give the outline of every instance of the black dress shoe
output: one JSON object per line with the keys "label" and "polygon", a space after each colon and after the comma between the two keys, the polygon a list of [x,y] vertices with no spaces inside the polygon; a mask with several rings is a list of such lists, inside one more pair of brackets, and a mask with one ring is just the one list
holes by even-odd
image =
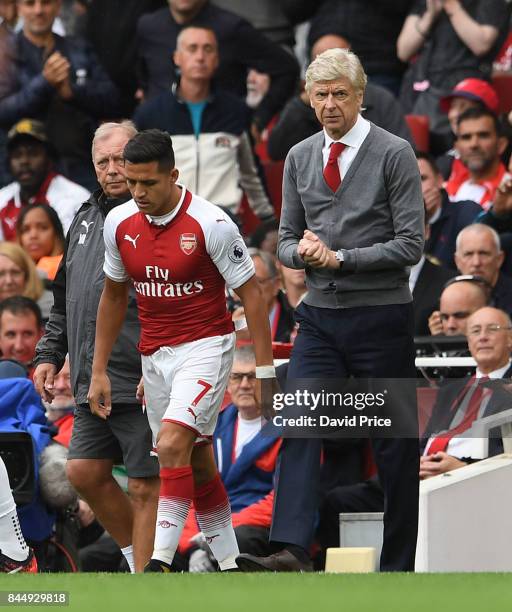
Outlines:
{"label": "black dress shoe", "polygon": [[249,554],[242,554],[237,557],[236,561],[239,568],[244,572],[313,572],[313,565],[311,561],[307,562],[301,561],[285,548],[284,550],[266,557],[259,557]]}

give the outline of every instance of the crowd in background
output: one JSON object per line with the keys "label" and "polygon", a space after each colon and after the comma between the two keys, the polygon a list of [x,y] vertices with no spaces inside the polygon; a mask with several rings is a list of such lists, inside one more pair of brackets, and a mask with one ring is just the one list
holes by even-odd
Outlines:
{"label": "crowd in background", "polygon": [[[283,161],[291,147],[320,130],[300,77],[311,58],[332,47],[351,48],[361,59],[369,80],[363,103],[363,116],[414,145],[421,177],[426,217],[425,255],[411,271],[410,284],[415,310],[416,336],[466,336],[468,318],[481,307],[492,304],[512,317],[512,80],[501,90],[498,82],[512,70],[511,4],[505,0],[380,0],[369,4],[360,0],[257,0],[0,0],[0,358],[19,362],[30,376],[36,347],[53,304],[52,285],[66,247],[66,233],[76,213],[98,188],[91,152],[92,135],[101,123],[131,119],[137,129],[159,128],[171,133],[182,184],[223,208],[237,222],[249,246],[260,287],[267,304],[276,356],[285,356],[296,334],[293,312],[307,290],[304,271],[286,268],[276,259]],[[82,569],[116,569],[122,562],[121,554],[82,500],[66,499],[65,508],[77,503],[75,545],[81,547]],[[370,477],[364,441],[350,446],[326,446],[326,491]],[[271,513],[272,477],[259,481],[261,495],[242,503],[238,483],[232,489],[236,521],[246,539],[266,539]],[[56,436],[53,443],[67,447],[74,400],[68,372],[63,372],[61,401],[45,407]],[[195,571],[210,571],[212,559],[191,527],[180,551]],[[280,443],[272,438],[254,457],[272,475]],[[243,310],[232,292],[226,298],[235,323],[243,319]],[[332,476],[341,461],[353,463],[348,481]],[[239,382],[251,394],[250,378],[238,370]],[[243,369],[254,358],[241,352],[237,365]],[[251,343],[247,330],[237,330],[239,343]],[[205,51],[199,61],[191,59],[198,44]],[[220,426],[226,428],[232,413],[226,413]],[[252,505],[251,521],[241,511]],[[230,386],[235,399],[240,387]]]}

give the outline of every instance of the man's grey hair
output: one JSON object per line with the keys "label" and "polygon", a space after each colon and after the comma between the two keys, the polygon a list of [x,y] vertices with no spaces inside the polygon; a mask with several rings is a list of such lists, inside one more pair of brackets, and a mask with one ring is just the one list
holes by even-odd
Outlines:
{"label": "man's grey hair", "polygon": [[106,122],[99,126],[95,131],[92,143],[92,155],[94,158],[95,143],[104,139],[111,135],[114,131],[120,130],[124,131],[126,135],[129,139],[133,138],[138,132],[134,123],[129,120],[124,120],[120,122]]}
{"label": "man's grey hair", "polygon": [[217,36],[214,30],[206,25],[194,24],[193,23],[188,25],[181,29],[177,37],[176,42],[176,49],[179,50],[181,46],[184,37],[188,30],[193,29],[198,29],[205,30],[212,33],[214,38],[217,49],[218,51],[218,45]]}
{"label": "man's grey hair", "polygon": [[237,361],[245,363],[250,363],[255,362],[256,359],[254,351],[253,346],[249,344],[243,345],[237,347],[234,353],[234,362]]}
{"label": "man's grey hair", "polygon": [[367,77],[360,61],[357,55],[347,49],[334,48],[326,50],[315,58],[308,67],[305,77],[306,81],[305,88],[309,94],[314,83],[322,81],[333,81],[342,78],[347,78],[357,92],[363,93],[366,87],[367,81]]}
{"label": "man's grey hair", "polygon": [[275,258],[272,254],[262,250],[255,248],[250,247],[248,251],[251,258],[258,257],[261,259],[267,270],[268,274],[270,278],[274,278],[278,276],[278,271]]}
{"label": "man's grey hair", "polygon": [[456,240],[456,253],[461,253],[461,244],[464,236],[471,232],[479,234],[487,234],[491,235],[495,244],[497,252],[501,252],[501,243],[500,238],[497,232],[491,227],[487,225],[480,223],[475,223],[467,226],[458,233]]}

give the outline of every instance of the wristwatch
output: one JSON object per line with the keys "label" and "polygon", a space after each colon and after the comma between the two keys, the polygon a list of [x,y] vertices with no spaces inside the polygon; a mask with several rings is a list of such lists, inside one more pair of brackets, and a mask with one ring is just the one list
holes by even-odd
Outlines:
{"label": "wristwatch", "polygon": [[339,263],[340,268],[342,267],[344,260],[344,256],[342,250],[338,250],[337,252],[336,250],[335,257],[336,259]]}

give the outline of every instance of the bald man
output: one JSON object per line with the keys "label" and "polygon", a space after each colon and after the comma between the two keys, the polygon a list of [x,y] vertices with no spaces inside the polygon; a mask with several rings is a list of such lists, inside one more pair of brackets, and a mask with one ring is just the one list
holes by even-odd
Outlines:
{"label": "bald man", "polygon": [[438,335],[442,334],[447,336],[466,335],[467,322],[470,315],[488,304],[488,293],[483,284],[472,281],[461,281],[459,282],[454,282],[446,287],[441,294],[440,303],[440,310],[433,312],[429,319],[429,327],[431,335]]}

